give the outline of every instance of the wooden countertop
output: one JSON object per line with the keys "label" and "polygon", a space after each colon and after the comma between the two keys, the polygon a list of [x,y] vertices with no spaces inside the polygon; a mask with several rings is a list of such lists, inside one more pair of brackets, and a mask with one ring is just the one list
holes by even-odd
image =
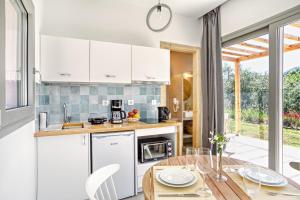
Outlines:
{"label": "wooden countertop", "polygon": [[165,127],[172,126],[182,126],[182,122],[173,121],[169,121],[156,124],[149,124],[141,122],[132,123],[114,124],[107,123],[99,125],[91,125],[87,123],[86,124],[85,123],[83,128],[68,129],[58,130],[40,131],[35,133],[35,137],[53,136],[66,135],[78,134],[87,133],[104,133],[111,132],[124,131],[128,131],[140,129],[155,128]]}

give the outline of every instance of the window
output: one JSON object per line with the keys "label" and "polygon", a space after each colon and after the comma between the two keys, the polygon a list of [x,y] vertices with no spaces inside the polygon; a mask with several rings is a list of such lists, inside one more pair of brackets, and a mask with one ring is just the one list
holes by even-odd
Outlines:
{"label": "window", "polygon": [[9,134],[18,128],[34,120],[34,81],[35,52],[35,48],[34,6],[32,0],[0,0],[0,81],[0,138],[1,138]]}
{"label": "window", "polygon": [[5,109],[11,109],[26,106],[28,105],[28,64],[27,60],[28,54],[28,47],[27,43],[28,33],[28,14],[20,0],[5,0],[5,81]]}

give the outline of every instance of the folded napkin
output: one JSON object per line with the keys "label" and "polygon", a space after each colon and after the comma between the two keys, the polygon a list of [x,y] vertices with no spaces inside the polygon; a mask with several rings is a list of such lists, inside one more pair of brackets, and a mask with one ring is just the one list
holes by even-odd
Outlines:
{"label": "folded napkin", "polygon": [[[267,193],[268,192],[279,192],[298,193],[296,194],[300,193],[300,190],[290,184],[286,185],[288,186],[281,187],[277,187],[261,186],[261,190],[251,199],[256,200],[299,200],[300,198],[299,196],[294,196],[280,195],[272,196]],[[227,173],[228,176],[244,191],[245,191],[245,189],[243,185],[243,178],[237,173],[239,172],[235,172],[231,173]],[[241,165],[230,165],[230,167],[234,169],[238,169],[244,167]],[[229,166],[223,166],[224,168]]]}
{"label": "folded napkin", "polygon": [[[198,182],[193,185],[188,187],[182,188],[175,188],[166,186],[160,183],[156,180],[156,173],[162,170],[163,169],[173,167],[181,168],[184,166],[154,166],[153,169],[153,182],[154,196],[154,200],[179,200],[191,200],[196,199],[198,200],[202,198],[200,197],[159,197],[159,194],[182,194],[193,193],[197,193],[197,189],[198,190],[202,187],[203,181],[202,177],[201,176],[198,172],[193,172],[198,178]],[[212,197],[208,199],[215,200],[215,197],[212,196]],[[208,187],[205,183],[205,187],[207,187],[208,189]]]}

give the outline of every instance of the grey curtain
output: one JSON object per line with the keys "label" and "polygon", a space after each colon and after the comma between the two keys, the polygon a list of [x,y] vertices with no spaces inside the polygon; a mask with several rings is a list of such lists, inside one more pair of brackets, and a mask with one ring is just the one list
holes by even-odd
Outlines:
{"label": "grey curtain", "polygon": [[220,20],[219,12],[220,8],[219,7],[206,14],[203,18],[203,35],[201,49],[201,85],[202,93],[201,97],[202,101],[202,113],[201,117],[202,129],[202,142],[204,146],[208,147],[210,146],[208,138],[210,137],[208,132],[213,131],[223,133],[224,127],[224,111],[223,88],[222,68],[221,45]]}

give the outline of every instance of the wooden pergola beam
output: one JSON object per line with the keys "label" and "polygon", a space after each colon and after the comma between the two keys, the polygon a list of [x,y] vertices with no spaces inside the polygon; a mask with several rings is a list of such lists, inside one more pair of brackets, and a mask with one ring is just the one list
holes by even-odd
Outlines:
{"label": "wooden pergola beam", "polygon": [[300,41],[300,37],[298,36],[297,36],[290,34],[284,34],[284,38],[289,39],[289,40]]}
{"label": "wooden pergola beam", "polygon": [[252,40],[259,42],[269,44],[269,40],[264,38],[261,38],[257,37],[259,38],[255,38]]}
{"label": "wooden pergola beam", "polygon": [[[254,54],[247,56],[243,56],[236,59],[239,61],[243,61],[259,58],[264,57],[269,55],[269,51],[268,50],[266,51],[255,54]],[[300,43],[295,43],[297,44],[285,45],[284,52],[287,52],[295,50],[300,49]]]}
{"label": "wooden pergola beam", "polygon": [[225,54],[235,56],[240,56],[238,57],[243,56],[247,56],[244,54],[237,53],[225,51],[223,49],[222,54]]}
{"label": "wooden pergola beam", "polygon": [[300,22],[296,22],[291,24],[288,26],[297,27],[295,28],[300,28]]}
{"label": "wooden pergola beam", "polygon": [[237,60],[237,59],[232,57],[226,56],[223,55],[222,58],[223,61],[236,62]]}
{"label": "wooden pergola beam", "polygon": [[235,63],[235,72],[234,76],[235,82],[235,128],[236,134],[240,134],[241,128],[241,100],[240,83],[240,62],[238,61],[236,62]]}
{"label": "wooden pergola beam", "polygon": [[237,45],[239,45],[251,48],[260,50],[264,50],[265,51],[269,49],[266,47],[261,46],[257,45],[250,44],[245,42],[240,43]]}
{"label": "wooden pergola beam", "polygon": [[227,47],[223,49],[228,50],[240,52],[249,54],[253,54],[258,53],[258,52],[246,49],[244,49],[233,47]]}

